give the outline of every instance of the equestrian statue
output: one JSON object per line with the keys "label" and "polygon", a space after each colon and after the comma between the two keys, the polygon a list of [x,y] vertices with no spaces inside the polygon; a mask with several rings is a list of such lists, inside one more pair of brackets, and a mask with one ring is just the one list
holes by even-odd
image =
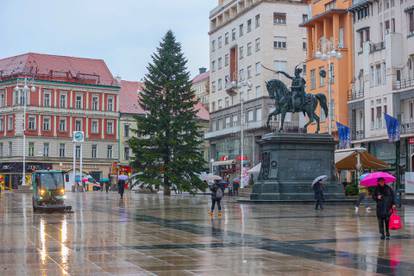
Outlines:
{"label": "equestrian statue", "polygon": [[275,79],[266,82],[266,86],[270,97],[275,100],[275,110],[269,114],[267,122],[267,127],[270,128],[270,122],[271,118],[280,114],[281,114],[281,125],[279,131],[283,131],[285,117],[288,112],[296,113],[301,112],[309,118],[309,122],[304,125],[305,132],[309,125],[316,121],[317,125],[316,133],[319,133],[320,129],[320,118],[315,112],[319,101],[319,103],[327,118],[328,115],[328,110],[326,97],[323,93],[315,94],[309,94],[305,93],[305,87],[306,81],[301,76],[302,69],[297,66],[296,65],[293,77],[282,71],[275,71],[292,80],[291,90],[290,91],[282,81]]}

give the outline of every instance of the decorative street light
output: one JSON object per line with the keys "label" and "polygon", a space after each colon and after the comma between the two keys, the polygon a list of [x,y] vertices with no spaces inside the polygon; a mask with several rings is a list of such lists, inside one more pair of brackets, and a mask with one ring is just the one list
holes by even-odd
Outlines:
{"label": "decorative street light", "polygon": [[[34,78],[33,78],[28,79],[26,76],[24,79],[24,86],[20,88],[17,82],[15,89],[14,87],[15,92],[20,94],[17,98],[21,105],[22,103],[23,105],[23,146],[22,148],[23,152],[22,156],[23,158],[22,181],[22,185],[26,184],[25,178],[26,170],[26,134],[25,136],[26,128],[26,116],[27,102],[29,91],[34,92],[36,91],[36,87],[34,85]],[[29,90],[29,86],[30,84],[31,88]]]}
{"label": "decorative street light", "polygon": [[333,110],[332,90],[331,85],[334,77],[333,66],[331,68],[331,60],[338,60],[342,58],[342,55],[339,50],[335,50],[334,43],[322,36],[321,41],[320,49],[314,53],[314,57],[317,59],[328,62],[328,103],[329,107],[328,116],[328,132],[331,136],[332,132]]}
{"label": "decorative street light", "polygon": [[246,81],[238,82],[234,81],[230,84],[232,84],[232,88],[237,89],[239,93],[240,109],[240,139],[240,188],[244,188],[243,175],[243,171],[244,165],[243,167],[244,147],[244,100],[243,98],[241,89],[244,88],[251,88],[252,86],[251,82],[250,81]]}

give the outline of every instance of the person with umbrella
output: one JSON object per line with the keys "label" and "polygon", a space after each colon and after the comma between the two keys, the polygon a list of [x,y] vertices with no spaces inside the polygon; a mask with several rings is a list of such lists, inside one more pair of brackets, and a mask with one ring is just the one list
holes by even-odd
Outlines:
{"label": "person with umbrella", "polygon": [[377,203],[376,211],[380,234],[382,240],[386,239],[390,239],[389,225],[390,217],[394,209],[396,208],[395,203],[395,197],[393,189],[386,184],[394,182],[396,179],[395,177],[387,173],[377,172],[379,173],[373,173],[365,177],[361,182],[364,186],[374,186],[375,178],[377,184],[374,192],[372,197]]}
{"label": "person with umbrella", "polygon": [[318,206],[322,211],[323,209],[324,194],[323,189],[323,181],[324,181],[328,178],[326,175],[322,175],[314,179],[314,180],[312,183],[312,188],[314,192],[314,197],[316,202],[315,205],[315,210],[318,210]]}
{"label": "person with umbrella", "polygon": [[118,181],[118,193],[120,194],[120,198],[123,199],[123,196],[125,188],[126,181],[128,178],[128,176],[126,175],[121,174],[120,176],[119,174]]}
{"label": "person with umbrella", "polygon": [[222,217],[222,213],[221,200],[223,198],[224,194],[224,184],[222,181],[216,180],[215,180],[213,185],[210,187],[211,193],[211,201],[212,199],[211,211],[209,211],[210,218],[211,217],[215,216],[214,215],[215,204],[217,203],[218,209],[218,217],[220,218]]}

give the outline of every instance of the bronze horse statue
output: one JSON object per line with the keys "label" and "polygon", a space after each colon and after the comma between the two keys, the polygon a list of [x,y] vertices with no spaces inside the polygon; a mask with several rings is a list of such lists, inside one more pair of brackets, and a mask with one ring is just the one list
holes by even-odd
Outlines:
{"label": "bronze horse statue", "polygon": [[[275,110],[268,116],[267,127],[270,128],[270,121],[272,117],[281,114],[281,126],[279,131],[283,131],[285,117],[287,112],[293,112],[291,113],[301,112],[309,118],[309,122],[304,125],[305,132],[310,124],[316,121],[317,125],[316,133],[319,133],[320,129],[320,118],[315,112],[319,101],[319,103],[327,118],[328,115],[328,109],[326,97],[323,93],[315,94],[306,94],[304,91],[304,83],[301,88],[303,93],[302,99],[290,91],[282,81],[274,79],[267,82],[266,83],[267,90],[271,98],[275,100]],[[286,76],[289,76],[283,72],[277,72],[282,73]]]}

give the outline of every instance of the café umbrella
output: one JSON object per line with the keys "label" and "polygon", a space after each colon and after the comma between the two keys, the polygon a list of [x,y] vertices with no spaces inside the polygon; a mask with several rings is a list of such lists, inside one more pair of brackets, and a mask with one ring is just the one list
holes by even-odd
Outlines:
{"label": "caf\u00e9 umbrella", "polygon": [[392,183],[396,181],[396,177],[386,172],[375,172],[367,175],[363,178],[362,178],[360,182],[362,186],[369,187],[377,186],[378,185],[378,181],[380,178],[384,179],[385,184],[387,184]]}

